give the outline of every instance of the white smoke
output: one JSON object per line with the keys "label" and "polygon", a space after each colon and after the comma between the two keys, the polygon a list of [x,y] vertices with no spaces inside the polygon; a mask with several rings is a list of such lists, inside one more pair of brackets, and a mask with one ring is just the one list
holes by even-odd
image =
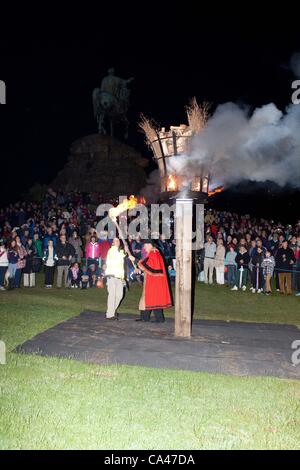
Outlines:
{"label": "white smoke", "polygon": [[201,133],[193,139],[192,152],[191,156],[180,156],[169,159],[170,170],[189,177],[194,175],[209,174],[212,179],[213,186],[221,184],[227,186],[246,180],[250,180],[258,182],[272,181],[281,186],[288,184],[294,187],[300,188],[300,105],[289,105],[283,113],[272,103],[256,109],[250,115],[248,107],[241,107],[233,103],[227,103],[218,106],[215,112]]}
{"label": "white smoke", "polygon": [[[179,155],[167,159],[167,165],[168,173],[176,173],[185,177],[187,185],[194,176],[210,175],[210,189],[223,184],[226,187],[247,180],[258,182],[272,181],[282,187],[288,184],[293,187],[300,188],[300,105],[290,104],[283,113],[272,103],[265,105],[250,112],[250,108],[229,102],[218,106],[212,117],[208,121],[206,127],[192,140],[192,153],[188,155]],[[296,76],[300,77],[300,53],[296,53],[291,58],[290,65]],[[150,189],[151,194],[159,192],[159,185],[156,192]]]}

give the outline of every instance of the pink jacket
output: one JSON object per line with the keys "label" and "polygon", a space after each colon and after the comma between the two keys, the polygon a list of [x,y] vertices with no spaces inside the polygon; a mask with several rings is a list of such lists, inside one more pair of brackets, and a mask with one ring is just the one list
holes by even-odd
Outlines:
{"label": "pink jacket", "polygon": [[99,258],[100,256],[100,246],[98,242],[92,243],[94,242],[89,242],[86,247],[86,258]]}

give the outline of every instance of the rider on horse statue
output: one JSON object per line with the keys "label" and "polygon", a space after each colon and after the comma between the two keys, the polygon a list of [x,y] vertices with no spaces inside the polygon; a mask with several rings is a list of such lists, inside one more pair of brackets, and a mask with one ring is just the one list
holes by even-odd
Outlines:
{"label": "rider on horse statue", "polygon": [[127,86],[134,78],[130,78],[126,80],[115,76],[115,71],[113,67],[108,70],[108,75],[102,79],[100,91],[109,93],[114,96],[118,100],[120,100],[125,108],[127,108],[129,103],[129,95],[130,93]]}
{"label": "rider on horse statue", "polygon": [[108,75],[102,79],[101,86],[100,88],[96,88],[93,92],[93,100],[94,114],[98,124],[98,131],[101,135],[107,133],[105,122],[109,124],[111,137],[114,135],[114,128],[115,124],[121,123],[123,126],[124,137],[127,138],[128,134],[128,122],[126,114],[128,109],[130,91],[127,86],[134,78],[125,79],[115,76],[115,72],[113,68],[108,69]]}

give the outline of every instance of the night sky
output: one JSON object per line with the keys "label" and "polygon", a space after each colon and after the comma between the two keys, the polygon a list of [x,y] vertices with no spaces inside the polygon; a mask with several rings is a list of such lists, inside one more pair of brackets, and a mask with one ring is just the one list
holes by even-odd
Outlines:
{"label": "night sky", "polygon": [[75,139],[98,131],[93,116],[91,93],[94,87],[99,86],[109,67],[114,67],[117,75],[123,78],[136,77],[131,86],[130,129],[129,143],[140,149],[144,155],[149,155],[136,125],[140,112],[152,117],[162,125],[179,124],[186,121],[184,107],[194,95],[198,101],[207,100],[214,106],[227,101],[245,103],[254,107],[273,102],[282,110],[290,101],[293,75],[289,67],[289,59],[293,53],[300,50],[299,16],[295,11],[277,14],[275,19],[258,11],[222,14],[217,11],[213,14],[199,13],[187,2],[188,8],[174,6],[157,17],[159,9],[154,1],[151,7],[141,6],[133,12],[125,8],[109,22],[105,20],[111,16],[88,14],[75,22],[71,20],[53,24],[50,20],[25,22],[21,30],[16,26],[1,34],[0,51],[0,79],[7,83],[7,104],[0,107],[0,153],[2,162],[0,195],[3,202],[14,201],[35,182],[49,183],[66,162],[70,145]]}

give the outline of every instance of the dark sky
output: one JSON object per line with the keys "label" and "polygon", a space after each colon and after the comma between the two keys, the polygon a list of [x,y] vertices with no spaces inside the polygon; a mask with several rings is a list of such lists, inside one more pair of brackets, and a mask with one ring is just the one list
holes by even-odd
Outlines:
{"label": "dark sky", "polygon": [[97,131],[93,117],[91,95],[93,88],[99,85],[108,68],[114,66],[118,75],[124,78],[135,77],[132,87],[130,118],[131,123],[129,143],[138,147],[144,154],[148,153],[135,125],[141,111],[163,125],[178,124],[185,121],[184,107],[194,95],[199,101],[208,100],[215,106],[219,103],[230,101],[259,106],[272,101],[282,109],[290,102],[292,75],[288,67],[290,55],[300,49],[298,14],[280,11],[275,19],[258,11],[221,14],[216,6],[214,13],[197,12],[188,2],[186,8],[173,6],[159,15],[159,8],[155,2],[134,11],[125,8],[112,16],[91,12],[75,22],[70,18],[66,21],[52,22],[45,13],[39,21],[24,21],[21,29],[15,25],[1,33],[0,52],[0,79],[5,80],[7,88],[7,104],[0,107],[0,153],[2,162],[0,194],[2,201],[14,200],[35,182],[48,183],[64,165],[72,140]]}

